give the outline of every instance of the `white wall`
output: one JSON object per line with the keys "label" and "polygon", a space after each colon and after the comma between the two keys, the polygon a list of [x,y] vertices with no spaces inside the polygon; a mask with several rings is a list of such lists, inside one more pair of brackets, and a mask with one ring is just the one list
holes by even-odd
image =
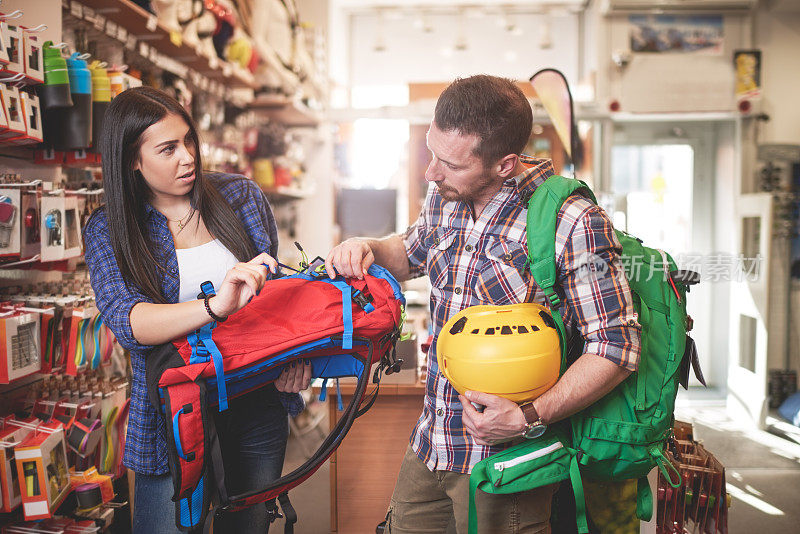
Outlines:
{"label": "white wall", "polygon": [[[608,103],[614,100],[618,101],[625,112],[686,112],[731,111],[735,110],[734,87],[733,50],[750,47],[750,23],[747,17],[739,15],[724,15],[723,20],[724,43],[720,54],[656,53],[633,53],[630,49],[630,26],[628,14],[604,16],[606,23],[602,27],[597,43],[598,99],[601,109],[608,109]],[[630,61],[627,66],[619,67],[612,60],[612,54],[628,54]]]}
{"label": "white wall", "polygon": [[44,42],[51,39],[54,43],[60,42],[62,33],[61,0],[3,0],[2,5],[2,13],[9,14],[18,9],[24,12],[22,17],[8,22],[11,24],[17,24],[29,27],[33,27],[43,24],[47,25],[47,29],[43,30],[39,35],[39,41]]}
{"label": "white wall", "polygon": [[[310,256],[310,260],[317,255],[325,257],[334,244],[335,235],[334,222],[334,199],[335,195],[333,183],[333,136],[327,123],[323,123],[317,130],[316,140],[309,145],[307,152],[306,169],[313,192],[310,198],[299,201],[297,206],[298,220],[297,234],[298,240]],[[303,22],[307,22],[318,28],[323,28],[327,34],[329,17],[328,0],[297,0],[298,11]]]}
{"label": "white wall", "polygon": [[[499,14],[481,13],[460,16],[454,13],[432,14],[427,16],[427,22],[434,31],[426,32],[414,25],[421,15],[413,12],[399,12],[381,19],[376,12],[353,13],[351,20],[350,48],[353,85],[387,85],[414,82],[436,82],[449,81],[458,76],[486,73],[524,80],[543,67],[555,67],[561,69],[572,83],[578,82],[578,15],[520,14],[508,17],[508,22],[517,25],[517,34],[507,31]],[[551,47],[545,48],[539,46],[545,32],[544,25],[549,25]],[[466,50],[455,50],[454,46],[460,39],[466,46]],[[385,51],[379,53],[373,49],[379,41],[385,46]]]}
{"label": "white wall", "polygon": [[798,57],[800,50],[800,1],[795,10],[771,10],[763,8],[757,12],[755,32],[756,47],[762,50],[763,111],[770,115],[770,121],[762,126],[760,143],[800,143],[800,105],[798,105],[798,88],[800,88],[800,63]]}
{"label": "white wall", "polygon": [[[755,44],[762,52],[762,77],[763,93],[761,108],[769,117],[769,121],[762,123],[756,140],[758,144],[778,143],[800,144],[800,106],[797,102],[800,83],[800,70],[797,56],[800,49],[800,3],[780,2],[764,6],[757,12],[755,30]],[[783,367],[785,344],[790,346],[791,368],[800,369],[800,340],[797,335],[800,330],[800,287],[794,282],[789,338],[771,347],[769,367]],[[785,321],[783,310],[774,310],[769,319]],[[784,303],[786,295],[775,295],[777,301]],[[745,166],[743,173],[752,173],[755,169]]]}

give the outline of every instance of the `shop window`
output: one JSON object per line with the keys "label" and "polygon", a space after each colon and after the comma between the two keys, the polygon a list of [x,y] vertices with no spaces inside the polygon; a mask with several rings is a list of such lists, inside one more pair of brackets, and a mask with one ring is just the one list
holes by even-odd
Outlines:
{"label": "shop window", "polygon": [[641,239],[649,246],[668,250],[673,256],[691,252],[693,187],[694,171],[694,150],[690,144],[657,144],[653,145],[620,145],[613,147],[612,160],[613,189],[615,197],[615,210],[614,221]]}

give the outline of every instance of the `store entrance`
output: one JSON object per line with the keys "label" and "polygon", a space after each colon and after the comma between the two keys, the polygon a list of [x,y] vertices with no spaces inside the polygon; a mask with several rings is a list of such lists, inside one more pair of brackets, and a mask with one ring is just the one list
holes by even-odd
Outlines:
{"label": "store entrance", "polygon": [[[713,179],[713,161],[714,127],[691,124],[677,126],[673,123],[629,123],[614,125],[610,165],[610,195],[603,204],[612,205],[615,228],[628,231],[643,240],[646,245],[668,251],[681,267],[703,273],[714,258]],[[724,280],[705,280],[692,288],[687,305],[695,325],[691,335],[695,339],[708,386],[724,385],[727,354],[724,348],[712,342],[712,317],[715,307],[715,294],[726,290]],[[692,377],[692,385],[700,384]]]}

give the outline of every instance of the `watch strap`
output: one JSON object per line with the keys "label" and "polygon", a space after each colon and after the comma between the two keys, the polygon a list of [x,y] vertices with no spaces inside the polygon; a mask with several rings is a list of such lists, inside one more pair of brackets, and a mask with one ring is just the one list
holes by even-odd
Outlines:
{"label": "watch strap", "polygon": [[534,406],[532,401],[521,404],[520,407],[525,417],[526,423],[530,424],[540,422],[540,417]]}

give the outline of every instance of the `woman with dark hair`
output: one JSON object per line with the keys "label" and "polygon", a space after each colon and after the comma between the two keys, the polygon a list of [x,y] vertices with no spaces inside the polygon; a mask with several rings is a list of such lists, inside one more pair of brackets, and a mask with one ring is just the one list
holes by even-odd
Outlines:
{"label": "woman with dark hair", "polygon": [[[221,321],[244,306],[276,270],[277,228],[269,204],[260,189],[246,177],[202,171],[197,130],[187,112],[170,96],[153,88],[141,87],[121,92],[108,107],[101,143],[105,204],[91,215],[84,230],[85,256],[100,313],[123,347],[130,351],[133,376],[124,464],[135,473],[133,531],[151,534],[177,532],[163,421],[146,398],[145,359],[151,348],[188,334],[213,320]],[[228,410],[215,415],[229,490],[238,493],[261,488],[281,475],[288,429],[287,412],[294,415],[304,408],[298,392],[310,383],[310,364],[286,369],[274,384],[232,401]],[[264,532],[269,528],[264,506],[255,506],[243,511],[220,516],[214,524],[217,532]],[[206,303],[196,298],[202,281],[212,281],[218,293]]]}

